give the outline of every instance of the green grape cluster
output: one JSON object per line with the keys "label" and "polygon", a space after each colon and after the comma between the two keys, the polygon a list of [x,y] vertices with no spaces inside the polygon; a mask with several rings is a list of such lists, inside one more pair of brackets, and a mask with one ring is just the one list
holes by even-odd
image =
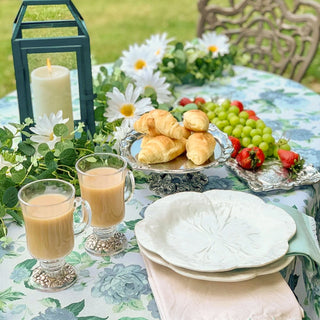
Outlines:
{"label": "green grape cluster", "polygon": [[211,123],[215,124],[218,128],[229,136],[233,136],[239,139],[242,147],[250,147],[257,146],[263,151],[266,157],[278,157],[277,152],[279,148],[290,150],[290,146],[288,144],[286,139],[280,139],[277,143],[273,135],[272,128],[267,126],[262,119],[255,116],[250,116],[250,112],[246,110],[241,111],[237,106],[231,104],[230,100],[226,99],[221,102],[207,102],[202,106],[202,110],[206,113]]}

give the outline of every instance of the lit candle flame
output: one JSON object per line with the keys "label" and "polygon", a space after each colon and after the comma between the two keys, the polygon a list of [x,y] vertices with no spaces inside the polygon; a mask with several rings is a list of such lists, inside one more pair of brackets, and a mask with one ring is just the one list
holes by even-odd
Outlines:
{"label": "lit candle flame", "polygon": [[50,73],[52,72],[52,70],[50,58],[47,58],[47,67]]}

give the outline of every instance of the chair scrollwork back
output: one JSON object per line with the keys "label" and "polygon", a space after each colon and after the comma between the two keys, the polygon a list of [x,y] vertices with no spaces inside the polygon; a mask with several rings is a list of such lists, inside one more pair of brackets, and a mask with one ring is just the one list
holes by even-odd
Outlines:
{"label": "chair scrollwork back", "polygon": [[313,1],[303,0],[296,0],[290,5],[284,0],[238,0],[240,1],[229,0],[229,6],[225,7],[218,6],[214,4],[209,4],[210,0],[198,0],[198,8],[200,15],[197,33],[199,37],[205,32],[210,30],[225,34],[230,38],[230,43],[238,47],[238,55],[246,54],[248,60],[247,65],[258,69],[262,69],[277,74],[283,75],[296,81],[300,82],[315,55],[318,48],[320,32],[320,4]]}

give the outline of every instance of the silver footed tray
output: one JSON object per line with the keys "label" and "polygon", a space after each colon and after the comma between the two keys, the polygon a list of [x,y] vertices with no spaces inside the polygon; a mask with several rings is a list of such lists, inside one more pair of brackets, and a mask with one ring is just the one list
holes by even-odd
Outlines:
{"label": "silver footed tray", "polygon": [[304,164],[303,168],[294,179],[290,177],[288,170],[284,168],[279,160],[266,160],[261,167],[256,170],[246,170],[240,167],[235,159],[231,158],[227,161],[226,165],[236,173],[239,177],[247,182],[250,189],[256,192],[270,191],[275,190],[289,190],[297,186],[310,185],[320,181],[320,174],[314,166],[310,164]]}
{"label": "silver footed tray", "polygon": [[221,131],[214,125],[210,123],[208,132],[212,134],[217,142],[215,148],[214,153],[204,165],[196,166],[192,161],[188,160],[185,154],[181,155],[173,160],[165,163],[153,164],[145,164],[138,161],[137,156],[141,148],[141,140],[144,135],[133,130],[127,136],[120,144],[120,154],[126,158],[133,169],[154,173],[164,173],[179,174],[192,173],[225,164],[230,157],[233,150],[232,144],[227,135]]}

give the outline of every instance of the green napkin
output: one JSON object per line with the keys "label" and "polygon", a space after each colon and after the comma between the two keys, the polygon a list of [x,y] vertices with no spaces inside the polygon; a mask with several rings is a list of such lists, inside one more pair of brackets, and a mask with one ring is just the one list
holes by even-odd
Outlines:
{"label": "green napkin", "polygon": [[318,267],[314,263],[315,261],[318,266],[320,266],[320,251],[319,247],[317,243],[316,235],[314,234],[313,227],[312,223],[315,223],[312,217],[310,217],[305,214],[303,214],[296,209],[292,207],[286,205],[280,204],[275,204],[279,207],[285,210],[294,220],[296,224],[297,231],[293,238],[289,242],[289,249],[287,255],[303,256],[306,259],[305,264],[309,271],[313,270]]}
{"label": "green napkin", "polygon": [[[289,249],[286,255],[291,255],[298,256],[302,262],[303,278],[307,296],[304,300],[304,304],[312,305],[319,319],[320,307],[319,303],[320,299],[319,291],[320,275],[320,251],[315,233],[315,222],[313,218],[300,212],[296,208],[281,204],[277,204],[277,206],[283,209],[295,220],[297,231],[294,237],[289,242]],[[294,290],[295,286],[292,289]],[[307,319],[311,318],[306,317]]]}

